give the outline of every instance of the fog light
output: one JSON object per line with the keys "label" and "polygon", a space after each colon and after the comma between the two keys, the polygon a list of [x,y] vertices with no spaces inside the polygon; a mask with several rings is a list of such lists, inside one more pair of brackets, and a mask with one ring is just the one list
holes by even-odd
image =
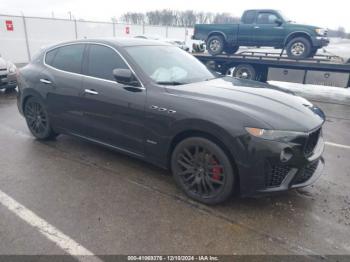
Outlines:
{"label": "fog light", "polygon": [[293,156],[292,150],[290,148],[286,148],[282,150],[280,156],[281,163],[282,162],[284,163],[289,161]]}

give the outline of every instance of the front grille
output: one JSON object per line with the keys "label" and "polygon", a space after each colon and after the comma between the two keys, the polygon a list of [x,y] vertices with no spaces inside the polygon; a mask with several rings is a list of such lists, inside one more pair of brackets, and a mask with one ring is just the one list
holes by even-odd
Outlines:
{"label": "front grille", "polygon": [[299,184],[303,183],[307,181],[312,177],[316,170],[318,166],[319,162],[320,161],[317,161],[313,163],[304,168],[299,171],[294,179],[293,184]]}
{"label": "front grille", "polygon": [[310,133],[307,139],[306,144],[304,150],[305,155],[310,155],[314,150],[318,142],[321,131],[321,128],[320,128],[315,131]]}
{"label": "front grille", "polygon": [[7,71],[7,68],[0,68],[0,71]]}
{"label": "front grille", "polygon": [[268,187],[276,187],[280,186],[283,181],[290,171],[292,167],[280,165],[272,165],[268,170],[266,185]]}

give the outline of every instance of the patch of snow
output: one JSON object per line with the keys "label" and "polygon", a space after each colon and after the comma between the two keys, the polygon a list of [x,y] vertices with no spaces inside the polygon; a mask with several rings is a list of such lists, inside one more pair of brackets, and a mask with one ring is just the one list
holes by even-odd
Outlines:
{"label": "patch of snow", "polygon": [[316,100],[325,102],[340,103],[350,105],[350,88],[345,88],[326,86],[317,85],[303,84],[284,82],[274,81],[269,81],[270,84],[277,86],[283,89],[286,89],[292,91],[298,95],[305,97],[311,100]]}

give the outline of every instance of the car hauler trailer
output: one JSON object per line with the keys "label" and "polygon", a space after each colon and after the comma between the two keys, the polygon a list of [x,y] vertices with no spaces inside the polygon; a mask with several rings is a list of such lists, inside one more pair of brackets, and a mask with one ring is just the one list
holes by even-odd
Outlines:
{"label": "car hauler trailer", "polygon": [[348,60],[347,64],[342,58],[331,55],[317,55],[313,58],[298,60],[291,59],[279,53],[244,51],[234,55],[219,55],[215,56],[205,53],[194,53],[193,55],[203,63],[214,70],[222,74],[228,74],[236,77],[265,82],[270,80],[309,84],[333,86],[346,88],[350,87],[350,64]]}

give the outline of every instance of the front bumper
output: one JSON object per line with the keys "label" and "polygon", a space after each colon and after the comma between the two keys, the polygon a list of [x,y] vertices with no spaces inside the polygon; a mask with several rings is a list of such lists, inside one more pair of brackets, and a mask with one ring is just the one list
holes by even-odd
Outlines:
{"label": "front bumper", "polygon": [[[250,138],[247,145],[249,154],[247,161],[251,160],[245,164],[238,164],[238,168],[240,175],[240,195],[246,196],[284,191],[295,188],[305,187],[312,184],[321,176],[325,163],[322,156],[325,146],[321,131],[317,141],[311,153],[305,154],[305,145],[294,143],[286,143],[264,140],[256,138]],[[287,148],[293,153],[293,157],[287,161],[281,161],[281,151]]]}
{"label": "front bumper", "polygon": [[327,45],[331,42],[330,41],[327,37],[323,36],[317,36],[312,38],[312,43],[313,47],[320,47],[329,46]]}
{"label": "front bumper", "polygon": [[17,84],[16,73],[9,73],[6,71],[0,71],[0,89],[4,89],[13,88],[17,86]]}

